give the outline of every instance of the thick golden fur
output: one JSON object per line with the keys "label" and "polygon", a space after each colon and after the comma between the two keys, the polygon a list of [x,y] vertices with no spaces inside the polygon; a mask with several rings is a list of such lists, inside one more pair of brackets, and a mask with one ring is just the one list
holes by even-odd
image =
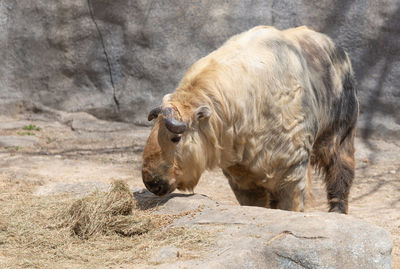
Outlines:
{"label": "thick golden fur", "polygon": [[[194,189],[204,169],[222,168],[240,204],[261,206],[293,210],[303,210],[309,164],[318,166],[326,175],[327,189],[332,211],[347,212],[347,199],[354,173],[354,155],[353,140],[358,112],[358,104],[353,85],[351,65],[347,55],[326,36],[303,27],[281,31],[271,27],[259,26],[229,39],[222,47],[197,62],[188,70],[175,92],[163,99],[163,106],[172,107],[179,116],[179,120],[187,123],[188,129],[182,134],[180,143],[174,144],[169,140],[175,135],[168,132],[159,115],[144,151],[143,171],[145,184],[155,179],[169,183],[170,189]],[[210,112],[208,117],[199,117],[197,111],[205,106]],[[159,170],[162,162],[164,170]]]}

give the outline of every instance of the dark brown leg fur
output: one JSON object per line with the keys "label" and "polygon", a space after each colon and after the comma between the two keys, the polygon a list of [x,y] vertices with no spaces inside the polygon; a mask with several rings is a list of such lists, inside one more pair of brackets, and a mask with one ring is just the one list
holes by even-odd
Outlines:
{"label": "dark brown leg fur", "polygon": [[329,135],[323,136],[316,141],[313,151],[312,163],[318,166],[325,173],[325,182],[327,193],[328,202],[330,207],[329,212],[335,212],[347,214],[348,210],[348,197],[355,173],[354,146],[354,142],[355,128],[353,128],[344,139],[337,138],[339,136]]}

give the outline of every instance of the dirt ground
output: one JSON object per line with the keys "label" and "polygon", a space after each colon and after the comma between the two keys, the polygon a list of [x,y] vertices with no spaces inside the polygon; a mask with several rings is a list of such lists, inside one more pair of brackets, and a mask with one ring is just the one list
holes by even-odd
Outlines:
{"label": "dirt ground", "polygon": [[[79,120],[71,120],[61,123],[54,118],[38,114],[24,114],[12,117],[0,116],[0,142],[6,137],[26,138],[28,142],[22,146],[16,144],[5,147],[0,147],[0,186],[11,186],[9,182],[41,186],[56,182],[102,182],[109,183],[115,179],[123,179],[132,187],[144,188],[141,178],[141,156],[150,128],[124,124],[117,125],[117,131],[113,131],[113,124],[102,121],[97,121],[87,117]],[[400,268],[400,145],[395,143],[381,140],[370,140],[366,142],[359,138],[356,141],[356,154],[357,162],[356,177],[351,193],[349,214],[368,222],[385,228],[390,232],[394,240],[393,259],[393,268]],[[212,171],[204,173],[195,192],[203,194],[218,202],[228,204],[238,204],[226,180],[220,171]],[[314,198],[307,207],[307,211],[327,211],[326,196],[321,179],[314,175],[313,180],[312,191]],[[37,125],[41,129],[27,131],[22,128],[28,124]]]}

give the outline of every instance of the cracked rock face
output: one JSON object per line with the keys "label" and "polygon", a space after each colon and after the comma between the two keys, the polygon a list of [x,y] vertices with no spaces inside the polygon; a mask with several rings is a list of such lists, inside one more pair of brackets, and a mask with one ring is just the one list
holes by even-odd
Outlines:
{"label": "cracked rock face", "polygon": [[[189,260],[170,259],[158,259],[158,268],[284,268],[391,268],[391,252],[393,243],[390,234],[382,228],[369,224],[350,216],[340,214],[320,212],[308,213],[300,213],[254,207],[220,205],[201,195],[192,195],[188,196],[173,194],[163,198],[156,197],[146,191],[133,193],[136,199],[143,202],[160,199],[163,206],[157,211],[161,214],[169,213],[178,214],[177,207],[180,212],[191,211],[197,208],[202,208],[194,215],[187,215],[175,220],[171,227],[189,227],[201,230],[216,231],[214,239],[216,244],[203,253],[201,257]],[[184,251],[178,250],[181,254],[185,255]]]}
{"label": "cracked rock face", "polygon": [[104,119],[117,119],[130,122],[146,123],[146,114],[152,106],[158,105],[163,95],[174,90],[182,76],[190,65],[219,46],[231,36],[260,24],[273,25],[280,29],[302,25],[307,25],[330,36],[350,54],[358,81],[361,110],[360,134],[367,136],[374,130],[384,130],[383,135],[395,137],[400,136],[400,91],[400,46],[398,41],[400,37],[400,4],[398,0],[364,1],[341,0],[281,1],[204,1],[200,3],[164,1],[125,1],[87,0],[65,1],[38,0],[34,1],[0,1],[0,99],[3,107],[4,100],[24,99],[38,102],[53,108],[69,111],[84,111]]}

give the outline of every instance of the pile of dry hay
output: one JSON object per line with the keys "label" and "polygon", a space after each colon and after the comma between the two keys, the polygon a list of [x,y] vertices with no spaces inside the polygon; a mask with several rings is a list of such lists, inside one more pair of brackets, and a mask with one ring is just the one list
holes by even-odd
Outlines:
{"label": "pile of dry hay", "polygon": [[183,250],[179,259],[193,258],[199,255],[211,245],[213,235],[207,231],[199,229],[184,227],[171,227],[167,226],[178,216],[170,215],[159,215],[150,210],[139,210],[126,184],[121,182],[115,182],[109,191],[104,193],[97,192],[78,200],[70,195],[44,196],[38,197],[31,194],[37,185],[27,186],[26,182],[16,182],[11,180],[3,184],[4,180],[0,179],[0,268],[95,268],[148,265],[151,255],[160,247],[168,245],[177,247]]}
{"label": "pile of dry hay", "polygon": [[109,235],[115,233],[124,236],[130,236],[142,234],[149,231],[154,226],[149,216],[145,214],[140,214],[140,211],[133,211],[135,203],[131,192],[125,182],[121,181],[114,181],[109,192],[95,192],[88,196],[78,200],[73,203],[68,210],[62,213],[61,217],[65,226],[69,227],[74,234],[82,238],[86,239],[99,233]]}

